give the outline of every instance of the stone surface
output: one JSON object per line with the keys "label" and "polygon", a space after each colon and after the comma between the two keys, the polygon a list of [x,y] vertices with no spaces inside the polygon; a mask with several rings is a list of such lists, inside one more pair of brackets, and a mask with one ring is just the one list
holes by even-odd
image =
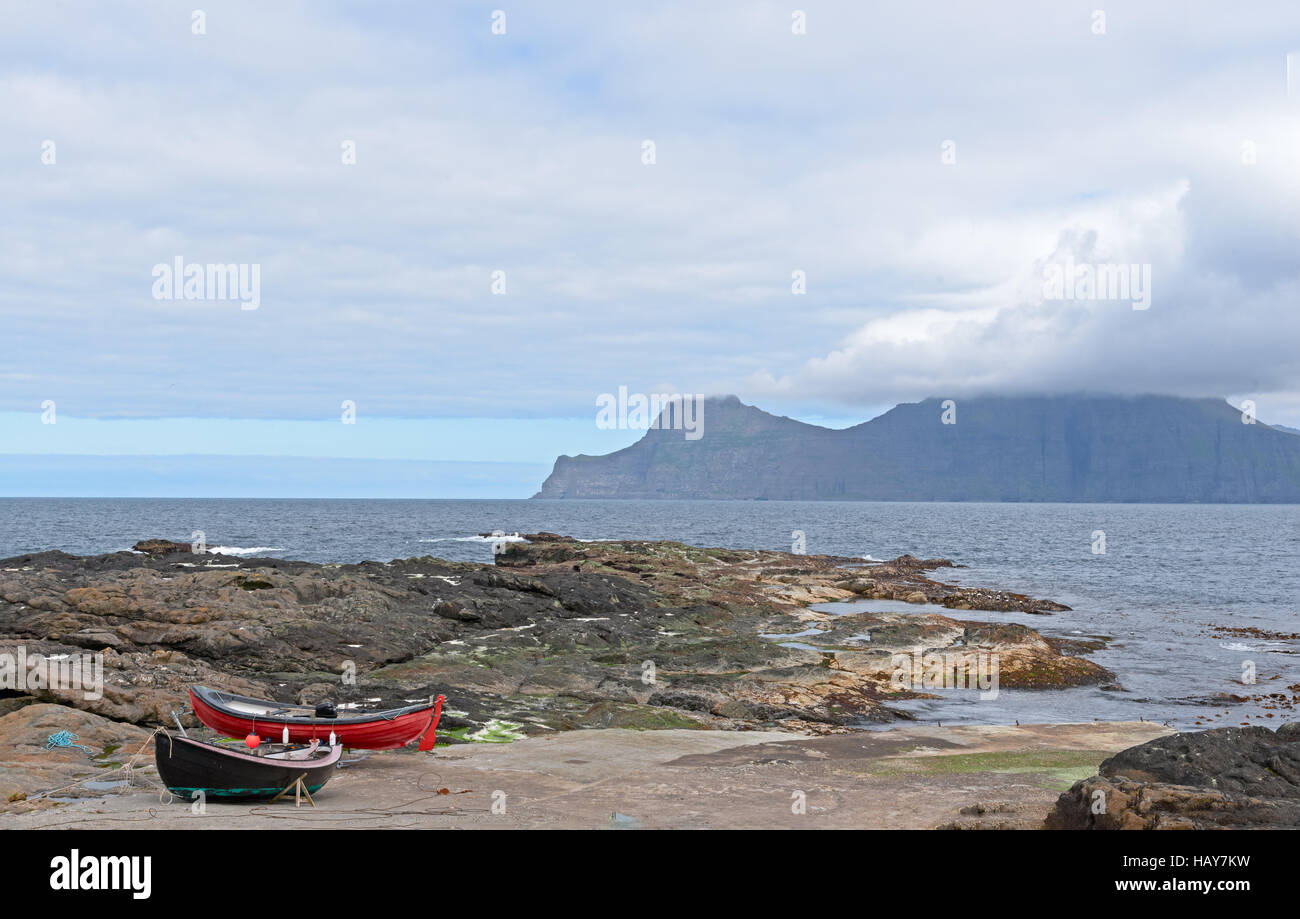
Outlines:
{"label": "stone surface", "polygon": [[1049,828],[1100,829],[1300,828],[1300,723],[1290,723],[1275,732],[1263,727],[1226,728],[1164,737],[1124,751],[1102,763],[1096,776],[1078,782],[1062,795],[1045,823]]}

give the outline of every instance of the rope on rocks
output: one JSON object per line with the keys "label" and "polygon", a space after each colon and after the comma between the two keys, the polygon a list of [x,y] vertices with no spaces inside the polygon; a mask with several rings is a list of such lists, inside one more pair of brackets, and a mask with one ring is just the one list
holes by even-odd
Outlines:
{"label": "rope on rocks", "polygon": [[85,751],[88,755],[93,756],[93,750],[88,746],[75,743],[79,739],[78,734],[65,730],[49,735],[45,746],[47,750],[50,750],[63,747],[75,747]]}
{"label": "rope on rocks", "polygon": [[[127,785],[136,785],[133,770],[137,761],[141,756],[150,742],[160,733],[167,737],[170,743],[170,736],[163,727],[159,727],[152,732],[130,760],[123,767],[120,773]],[[25,799],[31,801],[65,790],[95,779],[102,779],[103,775],[91,775],[59,787],[35,793]],[[56,746],[82,746],[71,742],[78,739],[76,734],[64,731],[50,736],[47,742],[47,749],[52,749]],[[56,738],[70,741],[66,743],[55,742]],[[89,747],[82,747],[89,752]]]}

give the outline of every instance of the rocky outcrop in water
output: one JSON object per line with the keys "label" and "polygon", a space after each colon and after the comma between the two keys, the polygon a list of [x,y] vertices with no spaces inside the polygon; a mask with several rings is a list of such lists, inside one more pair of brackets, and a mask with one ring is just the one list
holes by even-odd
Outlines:
{"label": "rocky outcrop in water", "polygon": [[139,541],[132,547],[132,551],[146,554],[155,557],[176,554],[194,553],[194,544],[161,539],[148,539]]}
{"label": "rocky outcrop in water", "polygon": [[1300,828],[1300,723],[1290,723],[1274,731],[1258,726],[1219,729],[1170,735],[1126,750],[1102,762],[1097,776],[1078,782],[1061,796],[1045,824],[1051,829],[1145,829]]}

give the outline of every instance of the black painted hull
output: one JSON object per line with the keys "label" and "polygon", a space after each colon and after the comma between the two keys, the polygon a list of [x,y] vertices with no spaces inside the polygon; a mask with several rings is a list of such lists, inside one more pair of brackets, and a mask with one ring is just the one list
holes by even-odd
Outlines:
{"label": "black painted hull", "polygon": [[342,747],[321,748],[313,758],[305,760],[270,759],[221,745],[206,743],[188,738],[162,734],[155,739],[155,761],[164,785],[174,794],[190,800],[200,791],[206,797],[237,798],[263,798],[275,796],[301,776],[308,791],[313,793],[327,782],[337,765],[342,752]]}

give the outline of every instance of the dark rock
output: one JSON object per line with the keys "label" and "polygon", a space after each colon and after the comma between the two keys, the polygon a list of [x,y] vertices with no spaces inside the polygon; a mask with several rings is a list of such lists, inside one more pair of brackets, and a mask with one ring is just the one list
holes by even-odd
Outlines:
{"label": "dark rock", "polygon": [[649,704],[667,706],[687,711],[710,712],[723,701],[721,695],[710,695],[681,691],[664,691],[653,693],[648,700]]}
{"label": "dark rock", "polygon": [[536,579],[490,569],[486,569],[475,573],[472,577],[473,582],[482,586],[516,591],[537,593],[552,597],[557,594],[546,584]]}
{"label": "dark rock", "polygon": [[893,560],[881,563],[885,566],[896,569],[930,570],[941,567],[954,567],[954,563],[947,559],[937,558],[923,560],[909,554],[905,554]]}
{"label": "dark rock", "polygon": [[1062,795],[1045,823],[1048,828],[1081,829],[1300,828],[1300,723],[1290,723],[1273,732],[1263,727],[1239,727],[1170,735],[1124,751],[1102,762],[1097,776],[1078,782]]}
{"label": "dark rock", "polygon": [[192,554],[192,544],[161,539],[146,539],[138,542],[132,547],[133,551],[140,552],[156,557],[172,554]]}
{"label": "dark rock", "polygon": [[298,691],[294,700],[301,705],[315,705],[321,702],[331,701],[338,697],[339,686],[333,683],[320,682],[308,684]]}

